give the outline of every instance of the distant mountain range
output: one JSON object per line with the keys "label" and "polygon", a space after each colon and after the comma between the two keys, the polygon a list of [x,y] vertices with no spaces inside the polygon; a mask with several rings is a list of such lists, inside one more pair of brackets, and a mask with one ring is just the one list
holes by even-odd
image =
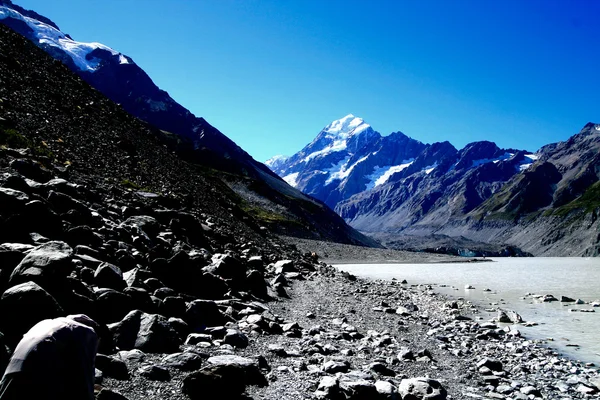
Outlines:
{"label": "distant mountain range", "polygon": [[[391,246],[468,254],[492,251],[504,255],[522,254],[518,248],[535,255],[600,255],[600,125],[590,123],[567,141],[545,146],[536,153],[515,149],[501,149],[493,143],[485,141],[471,143],[459,150],[447,142],[424,144],[399,132],[383,136],[358,117],[349,115],[326,126],[309,145],[291,157],[276,157],[268,161],[269,170],[202,118],[195,116],[154,84],[149,76],[129,57],[99,43],[79,43],[63,32],[48,18],[22,8],[8,0],[0,0],[0,22],[26,37],[126,111],[153,127],[162,144],[205,174],[221,179],[232,193],[228,201],[248,217],[275,232],[359,244],[375,245],[374,241],[346,225],[343,221]],[[119,143],[133,158],[136,150],[126,143]]]}
{"label": "distant mountain range", "polygon": [[309,197],[288,185],[262,163],[258,162],[221,132],[202,118],[195,116],[154,84],[151,78],[131,58],[100,43],[85,43],[77,41],[61,31],[55,23],[31,10],[26,10],[8,0],[0,0],[0,22],[24,36],[53,57],[63,63],[73,72],[93,87],[132,115],[161,130],[161,141],[185,160],[208,169],[208,172],[222,179],[237,196],[236,200],[245,212],[273,231],[285,234],[360,244],[376,245],[374,241],[360,234],[348,226],[341,218],[319,201]]}
{"label": "distant mountain range", "polygon": [[444,249],[439,237],[447,237],[449,243],[473,241],[472,247],[482,249],[481,244],[506,245],[512,249],[507,254],[519,253],[516,247],[537,255],[598,255],[600,251],[600,227],[597,220],[600,209],[600,126],[590,123],[568,141],[545,146],[536,153],[515,149],[502,149],[492,142],[484,141],[471,143],[459,150],[447,142],[424,144],[398,132],[383,137],[360,118],[349,115],[326,126],[312,142],[291,157],[276,156],[265,163],[292,186],[325,202],[354,227],[391,245],[432,250],[431,242]]}

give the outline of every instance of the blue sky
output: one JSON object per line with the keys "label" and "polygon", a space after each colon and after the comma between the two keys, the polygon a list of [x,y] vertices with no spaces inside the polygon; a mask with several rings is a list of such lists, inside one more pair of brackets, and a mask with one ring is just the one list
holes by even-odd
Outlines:
{"label": "blue sky", "polygon": [[145,0],[14,0],[18,4],[46,16],[76,40],[101,42],[127,55],[148,72],[157,85],[197,116],[202,116],[261,162],[276,154],[292,155],[311,141],[326,124],[349,113],[362,117],[384,136],[397,130],[426,143],[448,140],[459,148],[472,141],[493,140],[501,147],[534,150],[547,143],[568,139],[589,121],[600,122],[600,2],[593,0],[562,1],[396,0],[385,1],[289,0],[173,0],[169,1]]}

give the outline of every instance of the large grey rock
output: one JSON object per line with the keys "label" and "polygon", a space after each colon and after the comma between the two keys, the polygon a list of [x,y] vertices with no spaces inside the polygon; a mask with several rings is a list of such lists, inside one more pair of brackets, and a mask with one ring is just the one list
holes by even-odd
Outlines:
{"label": "large grey rock", "polygon": [[199,399],[232,399],[237,398],[244,392],[246,385],[266,386],[268,384],[266,379],[258,367],[258,361],[234,355],[211,356],[207,361],[207,366],[198,371],[189,374],[183,381],[183,392],[189,396],[192,400]]}
{"label": "large grey rock", "polygon": [[231,279],[240,281],[245,279],[246,275],[246,268],[244,264],[242,264],[240,260],[228,254],[215,254],[212,258],[212,262],[210,266],[205,267],[204,270],[226,279]]}
{"label": "large grey rock", "polygon": [[13,285],[29,281],[35,282],[44,288],[46,285],[53,286],[60,285],[73,269],[72,258],[72,249],[68,244],[58,241],[50,241],[39,246],[30,251],[13,271],[10,278],[10,283]]}
{"label": "large grey rock", "polygon": [[235,329],[228,329],[223,340],[223,344],[228,344],[234,347],[240,348],[244,348],[248,346],[248,337],[243,333]]}
{"label": "large grey rock", "polygon": [[101,371],[102,371],[104,377],[109,377],[120,380],[129,380],[129,373],[128,368],[126,364],[122,359],[112,356],[101,354],[96,354],[95,367]]}
{"label": "large grey rock", "polygon": [[109,288],[121,291],[128,285],[123,278],[123,274],[119,267],[115,265],[108,263],[104,262],[98,266],[95,272],[94,277],[94,282],[98,287],[102,287]]}
{"label": "large grey rock", "polygon": [[396,387],[391,383],[387,381],[380,380],[375,382],[375,388],[378,394],[379,394],[379,398],[389,400],[400,400]]}
{"label": "large grey rock", "polygon": [[477,368],[487,367],[488,368],[492,371],[500,372],[503,369],[502,364],[500,361],[485,357],[486,358],[484,358],[477,362]]}
{"label": "large grey rock", "polygon": [[139,349],[148,353],[173,353],[178,350],[181,340],[177,332],[172,328],[167,319],[163,316],[155,314],[148,314],[138,310],[134,310],[127,314],[124,319],[117,323],[110,324],[109,328],[113,335],[116,345],[123,350]]}
{"label": "large grey rock", "polygon": [[95,304],[97,311],[97,316],[99,322],[108,323],[113,323],[118,321],[125,317],[129,312],[135,309],[135,302],[130,296],[113,289],[105,289],[96,297]]}
{"label": "large grey rock", "polygon": [[345,361],[339,361],[332,360],[325,362],[322,367],[322,370],[327,373],[334,374],[338,372],[342,372],[343,373],[348,372],[350,366],[349,362]]}
{"label": "large grey rock", "polygon": [[142,376],[146,377],[148,379],[156,381],[170,381],[171,377],[169,370],[161,366],[155,365],[147,365],[139,368],[138,373]]}
{"label": "large grey rock", "polygon": [[0,204],[2,204],[2,209],[0,213],[7,216],[21,211],[24,207],[25,203],[29,200],[29,196],[25,193],[21,191],[2,187],[0,187]]}
{"label": "large grey rock", "polygon": [[498,312],[497,321],[503,323],[513,323],[517,324],[523,322],[521,315],[520,315],[514,311],[510,310],[498,310]]}
{"label": "large grey rock", "polygon": [[120,226],[133,232],[140,234],[144,234],[148,237],[152,238],[157,236],[160,231],[161,227],[158,221],[154,218],[150,216],[141,215],[139,216],[132,216],[123,222]]}
{"label": "large grey rock", "polygon": [[298,271],[294,264],[295,263],[291,260],[281,260],[276,262],[273,266],[273,270],[276,275],[282,274],[290,272],[296,272]]}
{"label": "large grey rock", "polygon": [[206,327],[213,326],[223,325],[227,320],[225,316],[219,309],[217,305],[214,301],[197,299],[189,303],[186,310],[184,319],[189,325],[193,332],[202,332]]}
{"label": "large grey rock", "polygon": [[165,357],[161,361],[161,365],[167,367],[175,368],[184,371],[192,371],[200,369],[203,361],[201,357],[197,354],[190,352],[183,352],[181,353],[177,353],[171,354]]}
{"label": "large grey rock", "polygon": [[363,379],[353,380],[347,380],[342,377],[340,380],[339,384],[341,391],[345,394],[347,399],[352,400],[360,400],[373,399],[378,397],[378,393],[374,383]]}
{"label": "large grey rock", "polygon": [[323,376],[318,385],[317,390],[315,393],[315,397],[319,399],[336,399],[340,397],[339,388],[339,381],[337,377],[333,376]]}
{"label": "large grey rock", "polygon": [[398,387],[398,392],[403,400],[445,400],[447,397],[447,390],[437,381],[429,378],[421,377],[408,379],[403,379]]}

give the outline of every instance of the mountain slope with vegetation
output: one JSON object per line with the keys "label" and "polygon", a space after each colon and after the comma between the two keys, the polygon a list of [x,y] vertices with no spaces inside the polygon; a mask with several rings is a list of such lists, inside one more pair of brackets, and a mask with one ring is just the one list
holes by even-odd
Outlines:
{"label": "mountain slope with vegetation", "polygon": [[[278,233],[358,244],[377,245],[374,241],[358,233],[322,203],[289,186],[262,164],[257,162],[228,138],[201,118],[197,118],[157,87],[146,73],[129,58],[104,46],[76,42],[58,30],[55,24],[31,11],[24,10],[7,0],[0,3],[6,11],[0,21],[23,34],[113,101],[120,103],[119,107],[109,106],[106,98],[83,99],[75,104],[70,104],[67,97],[61,105],[60,90],[39,86],[48,92],[40,94],[39,102],[47,102],[38,113],[31,111],[26,124],[19,118],[8,118],[7,127],[35,142],[43,142],[54,155],[62,155],[68,149],[79,148],[66,159],[72,166],[84,165],[90,160],[113,171],[116,179],[132,182],[139,187],[151,187],[162,192],[189,193],[191,197],[203,198],[202,183],[185,185],[192,175],[198,175],[198,180],[210,180],[216,189],[210,191],[236,215]],[[47,44],[49,40],[39,40],[40,32],[47,36],[71,41],[73,46],[97,46],[81,62],[74,62],[75,58],[63,48]],[[167,153],[177,152],[177,161],[162,163],[164,155],[143,153],[148,146],[141,145],[139,137],[132,138],[128,131],[144,131],[155,143],[168,148]],[[27,88],[21,75],[5,89],[15,98]],[[98,123],[111,128],[91,133],[82,114],[100,118]],[[129,112],[147,123],[127,121],[118,127],[112,127]],[[70,111],[75,122],[63,123],[67,117],[57,114],[63,111]],[[69,97],[69,90],[80,90],[83,86],[80,82],[74,88],[64,87]],[[153,184],[159,177],[169,180],[168,184]],[[39,62],[38,58],[25,61],[34,65]],[[45,130],[39,130],[36,124],[46,125]],[[104,140],[105,135],[117,135],[109,140]],[[61,81],[56,77],[48,75],[47,79]],[[180,190],[172,190],[169,185],[176,185]],[[35,77],[38,83],[45,78]],[[62,134],[53,133],[62,128]],[[62,149],[56,143],[60,138]],[[36,114],[48,115],[46,119]],[[54,134],[52,140],[46,135]],[[37,101],[32,96],[28,101]],[[67,80],[74,81],[72,75]]]}

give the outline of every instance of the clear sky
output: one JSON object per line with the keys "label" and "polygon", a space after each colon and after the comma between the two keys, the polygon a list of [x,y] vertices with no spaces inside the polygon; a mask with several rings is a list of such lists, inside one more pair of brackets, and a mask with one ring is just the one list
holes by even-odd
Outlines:
{"label": "clear sky", "polygon": [[502,146],[534,151],[544,144],[567,139],[589,121],[600,123],[600,0],[555,0],[377,0],[373,1],[329,0],[13,0],[17,4],[46,16],[77,41],[101,42],[129,56],[149,74],[156,84],[196,115],[206,119],[261,162],[276,154],[292,155],[310,142],[327,123],[351,113],[360,117],[384,135],[397,130],[426,143],[447,140],[459,148],[472,141],[491,140]]}

